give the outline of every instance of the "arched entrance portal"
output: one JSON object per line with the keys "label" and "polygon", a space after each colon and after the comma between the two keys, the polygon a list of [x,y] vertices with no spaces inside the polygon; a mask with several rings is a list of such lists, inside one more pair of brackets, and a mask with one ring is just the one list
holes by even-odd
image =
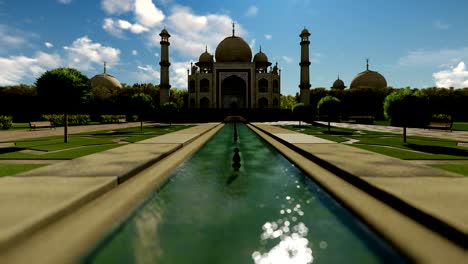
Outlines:
{"label": "arched entrance portal", "polygon": [[246,85],[245,81],[241,78],[237,76],[230,76],[223,80],[221,86],[221,98],[222,102],[221,107],[224,108],[246,108],[247,106],[246,90]]}

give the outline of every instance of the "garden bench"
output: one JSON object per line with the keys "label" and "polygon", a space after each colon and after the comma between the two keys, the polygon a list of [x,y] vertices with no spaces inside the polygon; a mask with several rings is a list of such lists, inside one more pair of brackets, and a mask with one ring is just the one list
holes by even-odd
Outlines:
{"label": "garden bench", "polygon": [[430,122],[430,124],[425,128],[432,129],[439,129],[448,130],[452,131],[452,122],[442,122],[438,121],[440,122]]}
{"label": "garden bench", "polygon": [[30,128],[30,130],[40,128],[55,128],[50,121],[32,121],[34,122],[29,122]]}

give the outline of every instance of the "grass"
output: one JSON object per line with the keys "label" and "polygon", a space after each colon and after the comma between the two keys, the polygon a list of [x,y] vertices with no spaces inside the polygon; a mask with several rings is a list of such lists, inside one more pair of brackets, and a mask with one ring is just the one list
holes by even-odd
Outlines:
{"label": "grass", "polygon": [[462,165],[456,164],[457,165],[451,164],[438,164],[436,165],[429,165],[432,167],[444,170],[450,171],[456,173],[461,174],[465,176],[468,176],[468,164],[460,164]]}
{"label": "grass", "polygon": [[9,176],[13,175],[30,170],[48,165],[46,164],[0,164],[0,177],[3,176]]}
{"label": "grass", "polygon": [[[145,126],[141,132],[139,127],[89,132],[77,134],[69,135],[69,143],[63,143],[63,136],[54,136],[38,138],[34,138],[15,141],[16,145],[14,147],[0,148],[0,160],[9,160],[13,159],[28,160],[66,160],[73,159],[122,146],[115,141],[120,140],[132,143],[147,139],[156,136],[172,132],[190,127],[185,125],[174,125],[170,126],[162,125],[155,125],[153,126]],[[11,175],[44,166],[44,164],[0,164],[0,176]],[[43,151],[39,154],[18,152],[22,150]]]}
{"label": "grass", "polygon": [[282,126],[282,127],[336,142],[343,142],[353,138],[360,141],[352,146],[386,155],[402,159],[415,160],[415,159],[428,160],[461,160],[468,159],[468,149],[456,146],[458,141],[428,137],[412,136],[407,136],[407,143],[403,143],[402,135],[398,134],[380,132],[366,131],[359,132],[353,129],[333,128],[329,134],[326,127],[305,126],[301,127],[295,126]]}
{"label": "grass", "polygon": [[452,126],[452,130],[463,131],[468,131],[468,122],[454,122]]}

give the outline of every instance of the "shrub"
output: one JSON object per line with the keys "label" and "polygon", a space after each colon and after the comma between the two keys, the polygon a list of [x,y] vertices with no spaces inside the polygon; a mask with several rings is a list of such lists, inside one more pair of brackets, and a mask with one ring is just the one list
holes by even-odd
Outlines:
{"label": "shrub", "polygon": [[8,129],[12,127],[13,125],[13,117],[11,116],[0,116],[0,129]]}
{"label": "shrub", "polygon": [[444,114],[434,114],[433,116],[432,114],[431,121],[438,122],[452,122],[452,117],[450,115]]}
{"label": "shrub", "polygon": [[124,115],[101,115],[100,118],[100,123],[105,124],[119,123],[119,119],[124,119],[127,117]]}
{"label": "shrub", "polygon": [[[91,120],[89,115],[68,115],[68,124],[72,126],[83,125],[88,125]],[[51,122],[53,126],[63,126],[63,115],[52,114],[50,115],[42,115],[41,118],[42,120],[46,120]]]}

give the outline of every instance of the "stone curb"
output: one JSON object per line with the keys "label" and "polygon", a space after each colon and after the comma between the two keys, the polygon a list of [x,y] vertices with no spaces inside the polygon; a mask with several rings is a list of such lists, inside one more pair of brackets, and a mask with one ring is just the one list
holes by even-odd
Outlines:
{"label": "stone curb", "polygon": [[404,214],[409,216],[413,219],[433,230],[450,240],[468,250],[468,235],[461,230],[430,214],[389,193],[373,185],[357,176],[350,173],[321,158],[294,145],[278,137],[266,130],[254,124],[251,124],[252,126],[278,141],[282,144],[306,158],[316,163],[323,168],[331,172],[344,180],[394,208]]}

